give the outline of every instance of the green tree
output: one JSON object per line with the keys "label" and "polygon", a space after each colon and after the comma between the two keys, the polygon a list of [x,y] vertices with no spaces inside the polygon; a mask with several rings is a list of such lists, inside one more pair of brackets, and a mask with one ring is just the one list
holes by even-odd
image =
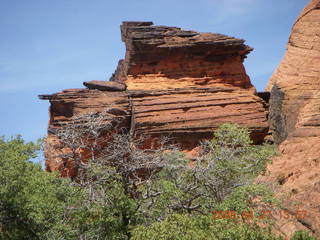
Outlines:
{"label": "green tree", "polygon": [[[128,230],[124,220],[130,212],[133,201],[124,194],[119,176],[111,167],[106,171],[102,171],[103,166],[90,166],[86,172],[88,181],[79,183],[60,177],[56,174],[46,172],[41,169],[41,165],[29,161],[34,158],[39,148],[39,144],[25,143],[20,136],[7,141],[3,138],[0,139],[0,239],[12,240],[37,239],[49,240],[64,239],[69,240],[88,239],[126,239]],[[99,181],[91,181],[96,177]]]}
{"label": "green tree", "polygon": [[20,136],[7,141],[3,138],[0,138],[0,239],[39,239],[50,231],[61,218],[65,208],[65,204],[73,193],[69,187],[68,180],[56,177],[43,171],[40,164],[34,164],[29,160],[35,157],[39,148],[39,144],[29,143],[25,143]]}

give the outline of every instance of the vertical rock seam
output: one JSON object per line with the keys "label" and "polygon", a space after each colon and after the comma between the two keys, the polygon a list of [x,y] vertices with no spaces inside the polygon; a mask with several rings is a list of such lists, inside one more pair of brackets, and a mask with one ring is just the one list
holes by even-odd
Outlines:
{"label": "vertical rock seam", "polygon": [[276,144],[278,144],[285,140],[288,134],[287,134],[285,119],[282,113],[282,106],[284,98],[284,94],[279,87],[275,84],[272,88],[271,93],[271,97],[269,101],[269,113],[268,117],[269,127],[270,130],[273,134],[273,139]]}

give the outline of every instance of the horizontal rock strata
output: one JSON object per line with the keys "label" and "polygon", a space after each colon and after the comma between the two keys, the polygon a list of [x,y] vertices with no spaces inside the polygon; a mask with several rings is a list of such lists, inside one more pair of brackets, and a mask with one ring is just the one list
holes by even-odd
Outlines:
{"label": "horizontal rock strata", "polygon": [[[212,138],[214,130],[221,124],[227,122],[233,122],[249,128],[252,132],[252,139],[257,143],[261,143],[268,132],[266,102],[261,98],[268,99],[268,94],[264,93],[262,97],[258,97],[244,69],[243,62],[246,56],[252,49],[244,44],[244,40],[219,34],[203,33],[183,30],[175,27],[153,26],[151,22],[124,22],[121,27],[122,39],[126,45],[125,60],[120,60],[116,70],[109,82],[97,81],[86,82],[85,85],[90,89],[70,90],[51,95],[44,95],[40,98],[50,100],[51,105],[50,110],[49,134],[47,144],[53,151],[46,151],[46,165],[48,171],[69,169],[68,164],[72,162],[72,158],[59,158],[59,153],[65,151],[56,133],[62,127],[61,123],[73,125],[75,119],[85,126],[86,122],[84,115],[89,114],[106,114],[105,124],[114,123],[114,131],[99,142],[105,146],[113,135],[123,130],[137,136],[146,136],[144,147],[156,147],[157,139],[162,136],[169,136],[173,142],[178,143],[183,150],[191,150],[197,146],[201,140]],[[128,86],[124,92],[116,88],[108,88],[112,85]],[[91,152],[86,149],[82,149],[86,157]]]}
{"label": "horizontal rock strata", "polygon": [[253,132],[252,137],[255,141],[261,143],[268,130],[266,119],[266,110],[263,105],[263,100],[256,96],[244,91],[229,88],[195,88],[191,89],[185,88],[180,90],[144,91],[130,91],[129,94],[133,104],[134,121],[134,126],[132,126],[137,134],[145,134],[153,136],[169,135],[185,149],[192,149],[199,143],[199,139],[206,138],[212,138],[213,132],[220,125],[226,122],[232,122],[249,127]]}

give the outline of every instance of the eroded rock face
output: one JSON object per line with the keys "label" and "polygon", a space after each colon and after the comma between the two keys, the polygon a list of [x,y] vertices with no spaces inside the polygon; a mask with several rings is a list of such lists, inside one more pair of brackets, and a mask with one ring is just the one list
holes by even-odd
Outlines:
{"label": "eroded rock face", "polygon": [[[48,171],[58,170],[68,172],[64,175],[74,175],[69,166],[73,160],[69,158],[61,159],[61,152],[66,151],[55,134],[62,123],[69,124],[76,118],[84,114],[102,112],[107,108],[114,109],[106,114],[109,122],[121,122],[114,127],[114,131],[111,135],[123,130],[137,136],[142,135],[147,136],[145,147],[155,147],[159,136],[170,136],[173,142],[179,143],[183,150],[191,150],[196,147],[200,140],[212,138],[214,130],[221,124],[227,122],[235,122],[252,130],[252,139],[257,143],[262,142],[268,131],[266,104],[264,100],[256,95],[255,89],[251,84],[243,65],[243,60],[252,49],[244,44],[244,40],[223,35],[182,30],[175,27],[155,26],[150,22],[124,22],[121,26],[122,39],[126,45],[125,59],[119,61],[118,67],[108,83],[100,82],[85,83],[90,89],[74,90],[41,97],[50,100],[51,105],[50,110],[49,134],[46,146],[53,151],[46,151],[46,165]],[[126,91],[115,91],[119,89],[105,88],[100,91],[96,89],[112,84],[126,86]],[[102,144],[107,144],[107,137]],[[85,152],[88,150],[80,149]]]}
{"label": "eroded rock face", "polygon": [[302,229],[311,231],[318,237],[320,237],[320,127],[320,0],[312,0],[295,22],[289,39],[287,51],[283,60],[269,82],[268,89],[272,89],[270,103],[270,128],[273,132],[275,139],[278,143],[282,142],[279,147],[280,155],[274,159],[272,164],[268,168],[269,174],[259,178],[259,182],[264,182],[272,185],[280,199],[284,199],[284,206],[293,213],[303,209],[307,214],[304,218],[295,217],[289,220],[283,219],[278,219],[276,226],[279,231],[285,234],[288,238],[293,235],[295,231]]}

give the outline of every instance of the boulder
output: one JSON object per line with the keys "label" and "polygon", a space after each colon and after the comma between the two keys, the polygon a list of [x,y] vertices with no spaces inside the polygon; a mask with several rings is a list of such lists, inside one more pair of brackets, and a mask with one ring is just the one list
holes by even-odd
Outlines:
{"label": "boulder", "polygon": [[113,81],[103,81],[91,80],[93,81],[83,82],[83,85],[90,89],[96,89],[102,91],[125,91],[127,87],[126,86],[125,84]]}

